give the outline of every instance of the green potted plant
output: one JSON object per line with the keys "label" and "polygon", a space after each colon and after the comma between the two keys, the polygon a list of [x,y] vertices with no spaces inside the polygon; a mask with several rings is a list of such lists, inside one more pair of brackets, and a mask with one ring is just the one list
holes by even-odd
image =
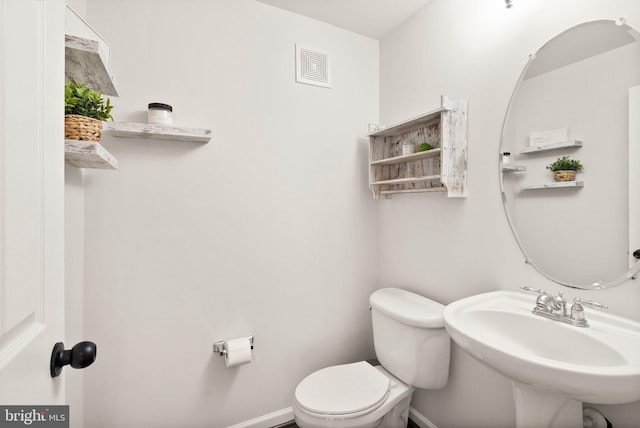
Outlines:
{"label": "green potted plant", "polygon": [[111,114],[112,106],[109,98],[103,99],[102,94],[89,88],[84,84],[71,81],[67,81],[65,85],[65,139],[90,141],[97,142],[101,140],[102,130],[102,121],[113,120]]}
{"label": "green potted plant", "polygon": [[548,169],[554,172],[554,177],[555,181],[574,181],[576,172],[583,170],[583,166],[579,160],[572,159],[567,156],[563,156],[552,163],[546,167]]}
{"label": "green potted plant", "polygon": [[428,143],[424,142],[426,143],[421,143],[418,147],[418,152],[427,151],[432,149],[432,146]]}

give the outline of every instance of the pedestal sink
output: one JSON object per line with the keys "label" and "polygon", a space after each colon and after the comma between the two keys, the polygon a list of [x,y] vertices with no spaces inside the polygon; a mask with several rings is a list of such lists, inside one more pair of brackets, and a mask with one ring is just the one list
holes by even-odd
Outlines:
{"label": "pedestal sink", "polygon": [[532,294],[512,291],[497,291],[473,296],[451,303],[444,310],[445,327],[454,341],[477,360],[512,379],[515,399],[517,428],[582,428],[582,402],[606,404],[620,404],[640,400],[640,323],[597,310],[588,308],[584,311],[590,327],[578,327],[541,317],[531,312],[536,300]]}

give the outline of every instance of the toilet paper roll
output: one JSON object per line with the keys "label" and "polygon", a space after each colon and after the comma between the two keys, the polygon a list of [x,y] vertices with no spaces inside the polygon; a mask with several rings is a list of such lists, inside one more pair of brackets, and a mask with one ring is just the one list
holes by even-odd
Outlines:
{"label": "toilet paper roll", "polygon": [[226,350],[225,359],[226,367],[233,367],[251,362],[251,345],[249,337],[241,337],[243,338],[232,339],[224,342],[224,349]]}

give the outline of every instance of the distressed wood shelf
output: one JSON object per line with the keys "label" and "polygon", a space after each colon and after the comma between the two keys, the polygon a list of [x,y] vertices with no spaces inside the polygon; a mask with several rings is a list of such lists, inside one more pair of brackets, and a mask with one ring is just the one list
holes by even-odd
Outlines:
{"label": "distressed wood shelf", "polygon": [[118,169],[118,162],[103,146],[98,143],[78,140],[65,140],[65,162],[70,165],[80,168],[109,169]]}
{"label": "distressed wood shelf", "polygon": [[546,189],[569,188],[579,188],[584,186],[584,181],[568,181],[566,182],[558,182],[538,184],[524,186],[519,189],[524,190],[529,190]]}
{"label": "distressed wood shelf", "polygon": [[442,113],[450,111],[448,108],[442,107],[432,111],[398,123],[388,126],[382,127],[368,136],[373,137],[387,137],[397,135],[400,133],[406,132],[421,126],[427,126],[440,120]]}
{"label": "distressed wood shelf", "polygon": [[[467,151],[467,102],[463,100],[442,96],[440,108],[405,121],[378,130],[369,134],[370,143],[369,150],[369,186],[375,199],[389,198],[394,194],[445,191],[448,197],[466,197]],[[402,156],[402,145],[406,142],[417,145],[428,142],[434,149]]]}
{"label": "distressed wood shelf", "polygon": [[142,138],[183,142],[189,142],[208,143],[212,137],[212,133],[211,129],[197,128],[191,128],[163,125],[148,124],[121,122],[105,122],[103,125],[103,131],[115,137],[134,138]]}
{"label": "distressed wood shelf", "polygon": [[66,4],[65,15],[65,79],[87,84],[89,88],[110,96],[118,96],[115,85],[112,71],[110,67],[111,61],[111,44],[96,31],[70,6]]}
{"label": "distressed wood shelf", "polygon": [[541,152],[560,149],[574,148],[578,148],[583,146],[583,141],[577,140],[570,141],[542,146],[534,147],[529,147],[520,151],[520,154],[528,154]]}
{"label": "distressed wood shelf", "polygon": [[427,188],[420,189],[416,189],[396,190],[384,191],[380,191],[380,194],[384,196],[385,195],[401,194],[412,193],[437,192],[445,192],[447,189],[442,186]]}
{"label": "distressed wood shelf", "polygon": [[90,88],[110,96],[118,96],[113,80],[108,61],[101,49],[98,41],[83,38],[71,35],[65,35],[65,75],[66,79],[82,83],[86,83]]}
{"label": "distressed wood shelf", "polygon": [[[421,183],[435,181],[442,179],[440,175],[434,175],[432,176],[420,176],[404,178],[377,181],[370,184],[375,185],[385,185],[398,184],[417,183]],[[410,190],[416,190],[415,188]]]}
{"label": "distressed wood shelf", "polygon": [[402,163],[416,161],[433,157],[438,157],[441,153],[441,149],[437,148],[426,151],[406,155],[402,155],[393,157],[370,162],[370,165],[389,165]]}

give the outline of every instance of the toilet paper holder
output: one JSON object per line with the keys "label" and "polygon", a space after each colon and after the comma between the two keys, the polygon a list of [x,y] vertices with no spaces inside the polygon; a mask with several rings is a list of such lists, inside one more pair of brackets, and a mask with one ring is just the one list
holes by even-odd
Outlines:
{"label": "toilet paper holder", "polygon": [[[217,353],[221,356],[225,355],[227,352],[225,348],[224,350],[224,345],[225,341],[224,340],[222,341],[218,341],[213,344],[213,351]],[[252,336],[248,336],[252,351],[254,348],[254,337]]]}

